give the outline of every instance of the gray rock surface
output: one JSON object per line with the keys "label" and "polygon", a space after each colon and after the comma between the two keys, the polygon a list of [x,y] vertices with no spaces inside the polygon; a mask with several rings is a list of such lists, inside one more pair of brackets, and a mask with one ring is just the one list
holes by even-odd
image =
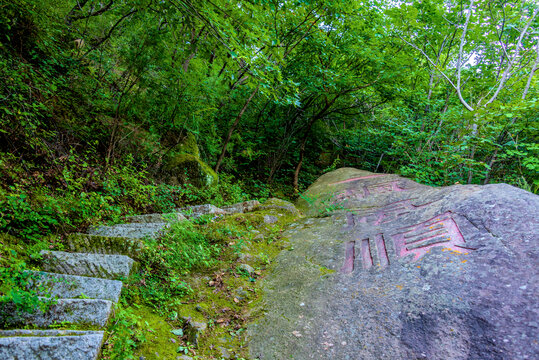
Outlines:
{"label": "gray rock surface", "polygon": [[182,214],[178,212],[174,212],[172,213],[165,213],[161,214],[161,213],[150,214],[129,216],[125,217],[126,222],[131,223],[159,223],[168,222],[183,221],[187,218]]}
{"label": "gray rock surface", "polygon": [[94,235],[108,237],[119,237],[139,239],[146,237],[153,238],[157,237],[162,234],[165,229],[169,227],[169,224],[164,222],[157,223],[141,223],[119,224],[108,226],[99,226],[91,228],[88,232],[90,235]]}
{"label": "gray rock surface", "polygon": [[279,221],[279,218],[275,216],[271,215],[264,215],[263,220],[264,223],[267,224],[273,224]]}
{"label": "gray rock surface", "polygon": [[43,295],[50,294],[52,298],[72,299],[83,298],[109,300],[114,302],[118,302],[123,284],[121,281],[90,277],[43,272],[34,272],[36,279],[30,286],[39,290]]}
{"label": "gray rock surface", "polygon": [[46,327],[64,322],[79,325],[101,328],[105,327],[112,310],[112,302],[107,300],[93,299],[60,299],[44,313],[38,311],[34,313],[22,313],[7,309],[8,303],[2,313],[9,317],[0,320],[11,326],[28,325],[32,325],[38,327]]}
{"label": "gray rock surface", "polygon": [[123,237],[114,237],[93,235],[78,233],[68,235],[65,245],[66,250],[74,252],[83,252],[101,254],[121,254],[136,258],[144,246],[143,240],[138,239],[129,238]]}
{"label": "gray rock surface", "polygon": [[97,277],[110,279],[123,278],[127,278],[131,272],[134,262],[130,257],[123,255],[112,255],[84,253],[71,253],[59,251],[42,251],[42,269],[49,272],[53,272],[74,275]]}
{"label": "gray rock surface", "polygon": [[216,215],[224,215],[227,213],[222,209],[217,207],[211,204],[205,204],[201,205],[190,206],[182,208],[176,210],[181,213],[185,216],[190,219],[195,219],[203,215],[209,215],[207,214]]}
{"label": "gray rock surface", "polygon": [[247,201],[230,205],[226,206],[223,206],[221,209],[227,214],[244,213],[253,211],[256,207],[260,205],[259,201],[257,200],[249,200],[251,201]]}
{"label": "gray rock surface", "polygon": [[286,232],[292,249],[280,253],[265,281],[265,316],[249,327],[251,357],[263,359],[453,359],[539,359],[538,265],[539,261],[539,196],[504,184],[481,186],[454,186],[443,188],[431,188],[394,175],[374,174],[353,169],[339,169],[320,178],[305,194],[311,198],[298,204],[309,214],[318,215],[320,209],[333,205],[327,217],[303,218]]}
{"label": "gray rock surface", "polygon": [[104,333],[101,331],[81,331],[59,330],[9,330],[7,331],[0,331],[0,359],[5,360],[32,360],[36,359],[43,360],[96,360],[99,355]]}
{"label": "gray rock surface", "polygon": [[44,250],[40,252],[43,259],[41,263],[42,268],[46,271],[72,275],[89,276],[93,276],[107,279],[128,278],[135,261],[129,257],[124,255],[110,255],[100,254],[78,253],[70,253],[62,251],[48,251]]}
{"label": "gray rock surface", "polygon": [[189,342],[195,345],[198,345],[199,338],[203,335],[207,328],[207,323],[202,321],[198,321],[189,317],[182,317],[185,324],[185,332],[187,336]]}
{"label": "gray rock surface", "polygon": [[251,266],[247,264],[240,264],[237,268],[243,271],[244,271],[250,275],[252,275],[254,273],[255,269]]}

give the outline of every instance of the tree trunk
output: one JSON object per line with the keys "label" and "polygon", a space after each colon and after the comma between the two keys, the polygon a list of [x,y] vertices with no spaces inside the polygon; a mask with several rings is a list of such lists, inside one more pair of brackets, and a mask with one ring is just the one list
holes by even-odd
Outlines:
{"label": "tree trunk", "polygon": [[230,127],[224,142],[222,150],[215,167],[215,172],[219,172],[219,169],[225,156],[227,147],[232,135],[240,120],[247,108],[249,104],[259,89],[259,85],[250,95],[243,107],[238,114],[232,126]]}
{"label": "tree trunk", "polygon": [[300,156],[299,160],[295,169],[293,183],[294,190],[299,193],[299,175],[302,165],[304,158],[306,141],[307,141],[309,133],[310,133],[310,128],[309,128],[306,133],[302,141],[300,148]]}

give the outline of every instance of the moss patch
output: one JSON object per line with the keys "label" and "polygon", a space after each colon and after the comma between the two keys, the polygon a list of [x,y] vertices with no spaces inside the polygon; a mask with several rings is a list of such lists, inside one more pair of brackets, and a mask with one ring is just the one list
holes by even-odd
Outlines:
{"label": "moss patch", "polygon": [[176,152],[180,154],[184,153],[185,154],[190,154],[198,158],[200,157],[200,154],[196,139],[193,133],[188,133],[186,137],[184,139],[174,150]]}
{"label": "moss patch", "polygon": [[140,321],[145,338],[145,342],[141,346],[135,353],[138,357],[143,356],[145,360],[164,359],[175,359],[178,354],[176,350],[177,350],[179,338],[170,331],[175,329],[173,325],[169,323],[162,317],[155,313],[151,308],[145,306],[141,306],[134,310],[135,314],[141,317]]}
{"label": "moss patch", "polygon": [[171,182],[180,184],[188,182],[198,187],[205,187],[217,184],[218,180],[218,175],[205,163],[198,157],[191,154],[184,153],[182,154],[178,154],[171,158],[166,166],[166,170],[171,174]]}

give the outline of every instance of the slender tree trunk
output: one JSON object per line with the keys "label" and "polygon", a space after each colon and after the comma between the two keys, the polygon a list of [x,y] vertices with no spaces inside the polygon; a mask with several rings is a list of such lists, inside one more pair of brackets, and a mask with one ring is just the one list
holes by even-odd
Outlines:
{"label": "slender tree trunk", "polygon": [[497,147],[490,159],[489,164],[489,168],[486,173],[485,179],[483,183],[483,185],[487,185],[489,183],[491,171],[493,166],[498,152],[498,148]]}
{"label": "slender tree trunk", "polygon": [[302,142],[300,146],[300,157],[295,169],[293,183],[294,190],[297,192],[299,191],[299,175],[302,165],[304,158],[306,141],[307,141],[309,133],[310,133],[310,126],[302,140]]}
{"label": "slender tree trunk", "polygon": [[219,172],[219,169],[225,156],[227,147],[232,135],[240,120],[247,108],[249,104],[259,89],[258,85],[253,91],[238,114],[232,126],[230,127],[224,142],[222,150],[215,167],[215,172]]}

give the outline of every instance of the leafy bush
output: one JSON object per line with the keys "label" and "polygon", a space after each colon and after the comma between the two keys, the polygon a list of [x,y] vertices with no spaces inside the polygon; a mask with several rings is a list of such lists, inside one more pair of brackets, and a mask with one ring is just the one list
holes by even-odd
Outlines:
{"label": "leafy bush", "polygon": [[[50,305],[55,302],[43,289],[34,287],[29,288],[28,284],[37,280],[35,273],[30,272],[26,262],[20,259],[16,251],[10,248],[6,241],[7,235],[2,235],[2,249],[0,249],[0,319],[7,320],[12,314],[13,310],[32,313],[38,311],[46,311]],[[5,325],[0,320],[0,326]]]}
{"label": "leafy bush", "polygon": [[207,268],[215,264],[216,258],[220,252],[220,246],[212,242],[189,221],[173,222],[165,235],[157,239],[147,240],[145,248],[141,256],[141,271],[132,277],[131,283],[128,287],[129,291],[128,296],[139,300],[152,306],[160,312],[166,312],[172,298],[187,295],[191,290],[182,280],[182,276],[193,270]]}

